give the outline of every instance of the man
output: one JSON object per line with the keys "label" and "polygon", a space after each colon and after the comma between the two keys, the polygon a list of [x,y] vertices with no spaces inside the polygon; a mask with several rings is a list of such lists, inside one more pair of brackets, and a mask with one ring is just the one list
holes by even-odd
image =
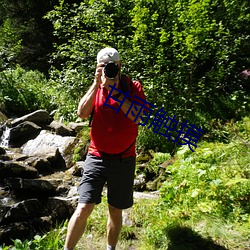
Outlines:
{"label": "man", "polygon": [[[90,88],[80,101],[78,108],[78,115],[83,119],[88,117],[94,111],[90,135],[92,135],[87,157],[84,166],[84,171],[81,182],[78,188],[79,198],[79,202],[75,212],[72,216],[69,222],[67,235],[65,245],[65,250],[72,250],[80,239],[84,231],[87,219],[93,210],[95,205],[101,202],[101,195],[104,184],[107,183],[107,191],[109,215],[107,225],[107,250],[115,249],[118,240],[122,225],[122,210],[133,206],[133,187],[135,167],[135,156],[136,158],[135,146],[136,138],[138,134],[138,125],[140,115],[137,111],[138,118],[135,122],[136,109],[140,111],[140,106],[134,108],[132,113],[130,108],[132,103],[135,98],[142,101],[146,100],[140,83],[136,81],[132,81],[127,77],[121,75],[121,63],[120,56],[117,50],[113,48],[104,48],[97,54],[97,64],[94,81]],[[113,86],[116,86],[114,90]]]}

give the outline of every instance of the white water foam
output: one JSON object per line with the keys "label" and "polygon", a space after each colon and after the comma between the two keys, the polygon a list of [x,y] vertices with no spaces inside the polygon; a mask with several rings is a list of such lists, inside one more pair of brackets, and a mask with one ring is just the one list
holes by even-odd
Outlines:
{"label": "white water foam", "polygon": [[3,133],[0,139],[0,146],[3,147],[8,148],[9,144],[10,130],[10,128],[6,126],[4,131],[3,132]]}

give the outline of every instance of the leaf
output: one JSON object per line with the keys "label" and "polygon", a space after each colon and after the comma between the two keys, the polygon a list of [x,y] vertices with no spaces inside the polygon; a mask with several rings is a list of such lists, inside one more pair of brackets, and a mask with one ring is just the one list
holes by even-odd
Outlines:
{"label": "leaf", "polygon": [[242,183],[247,182],[250,180],[243,178],[234,178],[236,179],[232,179],[228,181],[225,185],[227,186],[231,186],[237,184],[238,183]]}
{"label": "leaf", "polygon": [[202,202],[198,204],[198,207],[200,211],[204,213],[211,212],[212,211],[212,207],[207,203],[206,202]]}
{"label": "leaf", "polygon": [[200,192],[200,189],[194,189],[191,195],[192,198],[194,198],[198,196]]}
{"label": "leaf", "polygon": [[206,174],[206,170],[199,169],[197,170],[198,174],[199,179],[201,176]]}

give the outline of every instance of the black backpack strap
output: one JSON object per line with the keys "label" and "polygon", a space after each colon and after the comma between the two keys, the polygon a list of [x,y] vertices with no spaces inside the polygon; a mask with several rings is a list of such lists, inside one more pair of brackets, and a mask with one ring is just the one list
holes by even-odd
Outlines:
{"label": "black backpack strap", "polygon": [[127,81],[126,82],[126,78],[128,78],[129,77],[125,77],[127,76],[123,75],[121,77],[121,85],[122,91],[126,93],[129,89],[131,94],[133,83],[133,81],[129,78],[130,82],[129,85]]}
{"label": "black backpack strap", "polygon": [[91,112],[89,120],[89,127],[91,127],[92,121],[93,119],[95,106],[94,106]]}

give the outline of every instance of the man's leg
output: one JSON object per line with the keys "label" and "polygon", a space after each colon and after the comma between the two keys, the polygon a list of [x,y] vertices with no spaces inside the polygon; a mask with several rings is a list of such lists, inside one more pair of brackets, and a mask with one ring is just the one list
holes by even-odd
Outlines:
{"label": "man's leg", "polygon": [[122,209],[119,209],[109,205],[109,215],[107,225],[107,237],[108,245],[113,247],[114,250],[118,241],[120,232],[122,227]]}
{"label": "man's leg", "polygon": [[87,220],[93,209],[95,205],[94,203],[84,204],[86,203],[79,203],[76,209],[69,222],[65,245],[65,249],[69,250],[73,250],[79,240],[84,232]]}

